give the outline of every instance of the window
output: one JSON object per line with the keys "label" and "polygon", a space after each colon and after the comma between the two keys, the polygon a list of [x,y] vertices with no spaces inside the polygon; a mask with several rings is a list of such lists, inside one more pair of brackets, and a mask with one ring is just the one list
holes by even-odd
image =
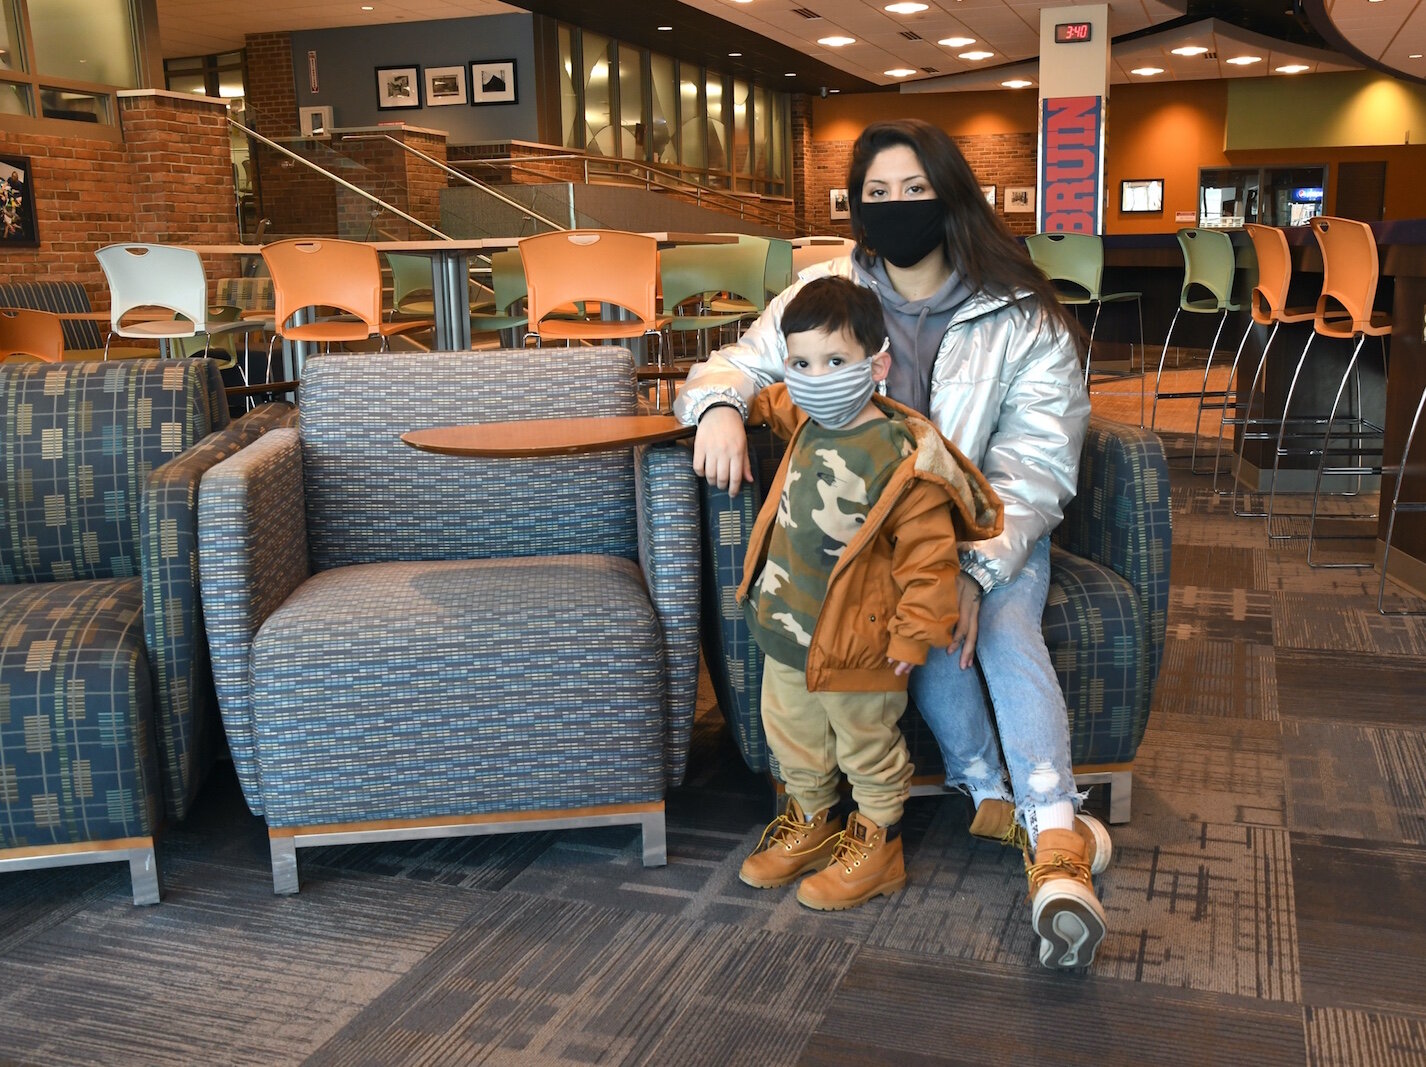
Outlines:
{"label": "window", "polygon": [[142,87],[140,41],[136,38],[131,0],[0,0],[0,116],[9,115],[114,125],[118,116],[114,90]]}

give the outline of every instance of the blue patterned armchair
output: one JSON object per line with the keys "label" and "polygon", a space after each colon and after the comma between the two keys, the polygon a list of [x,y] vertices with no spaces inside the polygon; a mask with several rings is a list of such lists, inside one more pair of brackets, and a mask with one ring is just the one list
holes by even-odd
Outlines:
{"label": "blue patterned armchair", "polygon": [[5,463],[0,475],[0,870],[129,860],[135,903],[155,903],[161,891],[153,837],[164,821],[184,818],[221,741],[201,617],[196,569],[197,491],[202,471],[295,413],[288,404],[266,406],[231,424],[216,363],[210,359],[0,365],[0,435]]}
{"label": "blue patterned armchair", "polygon": [[232,756],[248,806],[267,821],[276,893],[298,891],[298,846],[613,824],[641,825],[645,864],[665,863],[664,796],[684,775],[697,689],[699,559],[697,490],[687,447],[675,444],[578,456],[505,460],[431,455],[405,446],[399,436],[407,430],[455,424],[556,417],[634,415],[637,401],[632,356],[621,348],[313,357],[303,369],[300,429],[275,432],[205,475],[199,500],[202,585],[221,710]]}
{"label": "blue patterned armchair", "polygon": [[[1144,732],[1165,642],[1171,538],[1168,474],[1160,441],[1153,433],[1113,421],[1092,419],[1079,469],[1078,494],[1052,538],[1050,590],[1042,628],[1068,701],[1073,762],[1079,785],[1106,784],[1110,789],[1110,821],[1127,822],[1130,816],[1133,759]],[[733,599],[742,573],[746,539],[780,454],[780,444],[764,432],[749,434],[754,453],[754,484],[736,497],[703,483],[704,599],[704,651],[715,692],[746,763],[753,771],[778,773],[766,744],[760,717],[762,658]],[[940,749],[912,703],[901,722],[917,772],[912,793],[938,792],[945,777]]]}

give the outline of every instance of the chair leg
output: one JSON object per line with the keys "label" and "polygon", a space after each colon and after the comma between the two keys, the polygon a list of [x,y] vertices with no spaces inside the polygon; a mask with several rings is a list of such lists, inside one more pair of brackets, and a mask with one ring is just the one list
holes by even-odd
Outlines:
{"label": "chair leg", "polygon": [[1316,336],[1315,330],[1309,336],[1297,363],[1284,400],[1281,420],[1279,421],[1273,460],[1273,474],[1268,490],[1268,500],[1264,514],[1269,540],[1283,540],[1291,538],[1291,534],[1276,534],[1273,529],[1273,517],[1280,473],[1280,460],[1284,453],[1283,443],[1291,409],[1292,399],[1305,364],[1308,352]]}
{"label": "chair leg", "polygon": [[1091,363],[1094,340],[1101,311],[1103,306],[1101,302],[1096,302],[1094,315],[1092,320],[1091,329],[1085,355],[1084,382],[1087,389],[1090,383]]}
{"label": "chair leg", "polygon": [[129,864],[134,905],[150,905],[159,903],[162,892],[162,880],[161,873],[152,839],[146,849],[131,851],[129,857]]}
{"label": "chair leg", "polygon": [[274,893],[280,895],[288,895],[297,893],[299,889],[296,842],[294,836],[278,836],[270,833],[269,837]]}
{"label": "chair leg", "polygon": [[656,812],[643,814],[640,818],[642,842],[642,860],[645,867],[663,866],[667,864],[667,846],[665,816],[665,811],[661,808]]}
{"label": "chair leg", "polygon": [[[1224,426],[1234,426],[1243,425],[1245,416],[1235,414],[1238,407],[1238,392],[1236,384],[1241,357],[1252,329],[1253,321],[1250,316],[1248,324],[1237,347],[1228,375],[1228,384],[1225,388],[1225,395],[1223,399],[1223,412],[1217,436],[1214,459],[1212,491],[1217,495],[1222,495],[1218,489],[1218,482]],[[1227,391],[1232,393],[1235,413],[1232,417],[1228,416],[1228,400]]]}
{"label": "chair leg", "polygon": [[[1325,569],[1361,569],[1373,566],[1372,561],[1327,563],[1312,559],[1314,547],[1319,539],[1316,535],[1316,525],[1324,475],[1329,474],[1355,475],[1359,483],[1353,495],[1361,492],[1365,475],[1379,471],[1380,466],[1365,467],[1363,442],[1368,424],[1362,415],[1358,358],[1365,341],[1365,335],[1360,335],[1357,340],[1337,390],[1322,438],[1314,486],[1307,538],[1307,561],[1310,567]],[[1345,453],[1356,461],[1348,466],[1334,466],[1329,462],[1332,455],[1331,437],[1341,399],[1350,378],[1353,383],[1356,416],[1349,422],[1356,427],[1349,435],[1354,443]]]}
{"label": "chair leg", "polygon": [[[1210,347],[1205,365],[1202,385],[1198,394],[1194,436],[1190,454],[1190,473],[1206,473],[1198,471],[1196,463],[1199,435],[1201,428],[1201,419],[1205,407],[1204,402],[1208,394],[1208,385],[1214,358],[1216,354],[1218,341],[1225,326],[1229,311],[1225,308],[1221,316]],[[1228,392],[1226,387],[1221,399],[1225,405]],[[1219,433],[1221,438],[1221,425]]]}
{"label": "chair leg", "polygon": [[1380,614],[1390,616],[1415,616],[1426,615],[1426,609],[1405,609],[1389,611],[1385,608],[1384,596],[1387,583],[1395,522],[1399,512],[1426,513],[1426,502],[1401,502],[1401,488],[1404,480],[1412,447],[1426,404],[1426,389],[1423,390],[1414,415],[1409,427],[1399,464],[1395,467],[1396,481],[1386,528],[1377,598],[1377,609]]}
{"label": "chair leg", "polygon": [[[1181,312],[1181,307],[1175,312],[1165,339],[1164,345],[1158,365],[1155,382],[1154,399],[1149,422],[1149,429],[1156,428],[1157,409],[1161,386],[1161,382],[1166,356],[1177,320]],[[1141,388],[1141,408],[1142,406],[1142,386]]]}
{"label": "chair leg", "polygon": [[[1281,325],[1281,321],[1274,321],[1273,328],[1262,349],[1248,393],[1243,419],[1242,445],[1246,446],[1247,440],[1267,440],[1269,435],[1266,431],[1253,431],[1249,428],[1256,425],[1268,425],[1273,420],[1265,419],[1254,420],[1252,416],[1258,383],[1264,379],[1268,353]],[[1235,468],[1232,501],[1233,515],[1240,517],[1265,517],[1265,512],[1240,511],[1238,507],[1239,493],[1242,483],[1243,466],[1247,447],[1241,447]],[[1266,396],[1263,403],[1266,411]]]}

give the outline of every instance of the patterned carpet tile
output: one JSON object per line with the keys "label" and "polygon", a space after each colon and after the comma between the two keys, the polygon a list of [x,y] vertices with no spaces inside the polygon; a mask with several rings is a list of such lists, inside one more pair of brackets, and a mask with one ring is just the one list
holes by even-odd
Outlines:
{"label": "patterned carpet tile", "polygon": [[807,1034],[821,1017],[856,950],[834,940],[800,938],[609,908],[503,893],[452,934],[430,956],[308,1059],[308,1065],[394,1063],[415,1064],[781,1064],[793,1062]]}
{"label": "patterned carpet tile", "polygon": [[1254,588],[1257,573],[1256,558],[1259,548],[1255,542],[1243,547],[1221,543],[1198,544],[1179,538],[1176,528],[1171,560],[1171,584],[1175,587],[1210,586],[1217,589],[1250,590]]}
{"label": "patterned carpet tile", "polygon": [[1426,657],[1426,619],[1383,616],[1375,608],[1375,588],[1370,593],[1347,597],[1326,596],[1287,592],[1276,594],[1274,640],[1279,647],[1286,649],[1322,649],[1421,659]]}
{"label": "patterned carpet tile", "polygon": [[1327,650],[1313,651],[1279,648],[1275,657],[1280,714],[1284,720],[1339,721],[1347,724],[1393,726],[1420,730],[1422,724],[1423,695],[1426,691],[1426,659],[1361,654]]}
{"label": "patterned carpet tile", "polygon": [[1371,728],[1310,720],[1285,722],[1282,741],[1287,778],[1288,826],[1295,831],[1374,840],[1426,844],[1426,738],[1420,731]]}
{"label": "patterned carpet tile", "polygon": [[1218,588],[1202,585],[1175,585],[1171,587],[1167,629],[1170,641],[1219,640],[1237,640],[1271,646],[1273,639],[1273,615],[1271,595],[1242,588]]}
{"label": "patterned carpet tile", "polygon": [[[1284,773],[1279,724],[1274,722],[1165,714],[1151,718],[1135,764],[1134,826],[1140,817],[1140,794],[1162,794],[1174,798],[1173,810],[1191,823],[1205,817],[1223,818],[1225,812],[1259,813],[1245,821],[1283,827]],[[1228,815],[1228,821],[1239,821],[1239,815]]]}
{"label": "patterned carpet tile", "polygon": [[1426,847],[1386,845],[1294,834],[1292,845],[1303,1003],[1315,1007],[1407,1016],[1419,1022],[1426,1021],[1426,910]]}
{"label": "patterned carpet tile", "polygon": [[1040,968],[1008,968],[975,962],[948,966],[945,962],[867,949],[858,954],[799,1062],[803,1065],[904,1064],[1053,1064],[1061,1067],[1232,1064],[1301,1066],[1305,1061],[1301,1008],[1269,1001],[1124,982],[1097,972],[1088,976],[1055,974]]}
{"label": "patterned carpet tile", "polygon": [[405,971],[433,951],[473,911],[486,907],[480,894],[453,894],[414,883],[348,879],[335,886],[309,882],[295,898],[274,897],[268,871],[177,862],[169,865],[167,894],[161,906],[136,909],[123,891],[90,905],[61,924],[10,948],[0,961],[0,1060],[30,1064],[192,1064],[196,1062],[266,1065],[297,1063]]}
{"label": "patterned carpet tile", "polygon": [[1153,720],[1164,714],[1276,721],[1278,714],[1274,650],[1270,644],[1224,638],[1203,638],[1196,640],[1168,640],[1155,691]]}
{"label": "patterned carpet tile", "polygon": [[1362,1064],[1371,1064],[1380,1067],[1417,1067],[1426,1061],[1426,1022],[1379,1013],[1308,1007],[1304,1011],[1308,1052],[1307,1067],[1355,1067]]}

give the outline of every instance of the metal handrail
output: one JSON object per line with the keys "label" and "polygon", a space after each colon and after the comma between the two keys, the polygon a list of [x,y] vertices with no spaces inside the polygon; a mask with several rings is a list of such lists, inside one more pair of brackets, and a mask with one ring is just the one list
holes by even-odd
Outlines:
{"label": "metal handrail", "polygon": [[260,134],[230,116],[228,120],[229,124],[265,145],[301,163],[360,196],[442,240],[454,240],[448,235],[384,201],[372,194],[315,163]]}
{"label": "metal handrail", "polygon": [[591,164],[597,169],[601,167],[616,175],[625,170],[641,180],[648,190],[656,186],[690,194],[698,205],[707,203],[736,211],[739,218],[795,228],[795,215],[753,203],[734,193],[713,189],[662,169],[646,162],[572,152],[553,154],[485,158],[456,161],[463,166],[497,166],[532,174],[541,174],[537,164],[564,161],[580,161],[584,184],[590,183]]}
{"label": "metal handrail", "polygon": [[342,141],[351,141],[386,140],[429,163],[448,174],[461,180],[504,203],[524,213],[530,218],[561,231],[575,228],[572,220],[570,226],[564,226],[542,215],[530,208],[503,194],[494,188],[403,142],[387,134],[367,134],[363,135],[342,136]]}

